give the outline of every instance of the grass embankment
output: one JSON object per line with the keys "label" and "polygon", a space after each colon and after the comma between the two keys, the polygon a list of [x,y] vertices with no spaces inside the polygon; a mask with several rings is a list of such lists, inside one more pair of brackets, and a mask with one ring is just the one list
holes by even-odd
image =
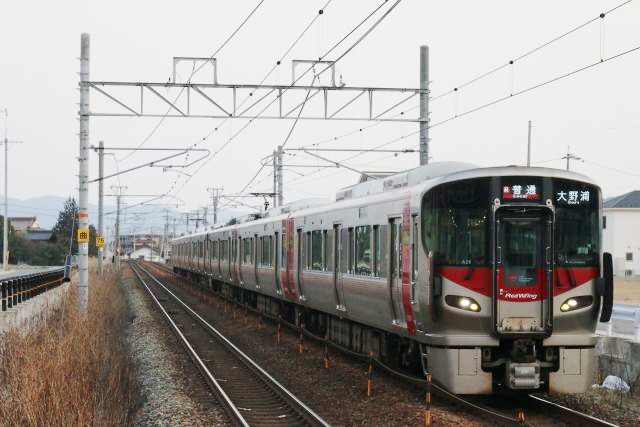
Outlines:
{"label": "grass embankment", "polygon": [[13,331],[0,338],[0,423],[6,425],[129,425],[136,399],[134,374],[127,349],[125,333],[128,317],[127,304],[115,274],[106,272],[102,279],[92,275],[89,308],[85,311],[78,306],[75,281],[59,307],[53,310],[48,318],[41,318],[34,329],[25,336]]}

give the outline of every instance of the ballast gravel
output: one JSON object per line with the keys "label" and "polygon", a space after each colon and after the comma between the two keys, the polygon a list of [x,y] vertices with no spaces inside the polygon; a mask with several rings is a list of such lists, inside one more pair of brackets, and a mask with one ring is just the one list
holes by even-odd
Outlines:
{"label": "ballast gravel", "polygon": [[143,426],[199,426],[228,425],[227,418],[215,401],[215,397],[209,394],[203,381],[197,381],[199,374],[189,375],[185,371],[197,372],[195,367],[182,348],[168,329],[167,324],[156,309],[150,306],[150,299],[140,287],[130,270],[124,269],[123,279],[130,310],[130,324],[128,332],[128,341],[136,366],[140,399],[134,423]]}

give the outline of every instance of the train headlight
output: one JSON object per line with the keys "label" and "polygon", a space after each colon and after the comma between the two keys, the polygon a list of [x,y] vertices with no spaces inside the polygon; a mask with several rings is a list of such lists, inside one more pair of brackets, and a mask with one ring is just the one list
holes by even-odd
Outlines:
{"label": "train headlight", "polygon": [[481,311],[481,307],[473,298],[464,296],[450,295],[445,295],[445,302],[450,306],[460,309],[468,311],[477,312]]}
{"label": "train headlight", "polygon": [[593,296],[589,295],[583,296],[573,297],[566,300],[560,305],[560,310],[563,312],[567,312],[589,306],[593,303]]}

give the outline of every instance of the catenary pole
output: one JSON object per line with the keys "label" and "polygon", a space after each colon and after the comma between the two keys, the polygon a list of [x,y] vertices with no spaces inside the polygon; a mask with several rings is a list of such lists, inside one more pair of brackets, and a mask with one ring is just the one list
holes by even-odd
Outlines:
{"label": "catenary pole", "polygon": [[278,145],[277,156],[277,177],[278,185],[277,192],[278,202],[278,206],[283,206],[283,147]]}
{"label": "catenary pole", "polygon": [[[79,163],[79,208],[78,229],[89,229],[88,200],[88,179],[89,167],[88,163],[89,149],[89,93],[90,49],[90,35],[84,32],[81,36],[80,81],[80,103],[79,120],[80,124],[79,135],[80,142]],[[86,307],[88,300],[89,287],[88,268],[88,243],[82,243],[78,245],[78,255],[77,259],[78,269],[78,295],[80,304]]]}
{"label": "catenary pole", "polygon": [[420,107],[419,130],[420,152],[420,165],[424,165],[428,164],[429,152],[429,139],[428,135],[429,115],[428,107],[429,91],[429,50],[428,46],[421,46],[420,49]]}
{"label": "catenary pole", "polygon": [[531,121],[529,121],[528,124],[528,140],[527,159],[527,167],[529,167],[531,166],[530,162],[531,152]]}
{"label": "catenary pole", "polygon": [[[98,213],[99,217],[98,222],[98,236],[103,237],[104,235],[104,206],[103,202],[104,198],[103,187],[104,179],[103,181],[104,167],[104,142],[99,140],[99,148],[98,152],[99,160],[99,200]],[[98,271],[101,276],[104,268],[104,246],[99,248],[98,249]]]}
{"label": "catenary pole", "polygon": [[273,207],[277,206],[278,176],[278,169],[277,152],[274,150],[272,154],[273,174]]}

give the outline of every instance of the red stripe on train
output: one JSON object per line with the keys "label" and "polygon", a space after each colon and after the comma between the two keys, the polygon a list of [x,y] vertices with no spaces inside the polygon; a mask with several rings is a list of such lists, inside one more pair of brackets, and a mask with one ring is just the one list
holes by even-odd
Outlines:
{"label": "red stripe on train", "polygon": [[[472,291],[488,297],[492,295],[492,267],[471,267],[449,266],[436,268],[435,272],[445,278]],[[600,275],[597,267],[557,267],[554,272],[554,296],[558,295],[590,282]],[[502,271],[499,278],[501,294],[498,299],[509,301],[522,302],[546,299],[546,285],[543,280],[544,276],[542,269],[538,274],[538,284],[530,287],[511,287],[506,285]]]}

